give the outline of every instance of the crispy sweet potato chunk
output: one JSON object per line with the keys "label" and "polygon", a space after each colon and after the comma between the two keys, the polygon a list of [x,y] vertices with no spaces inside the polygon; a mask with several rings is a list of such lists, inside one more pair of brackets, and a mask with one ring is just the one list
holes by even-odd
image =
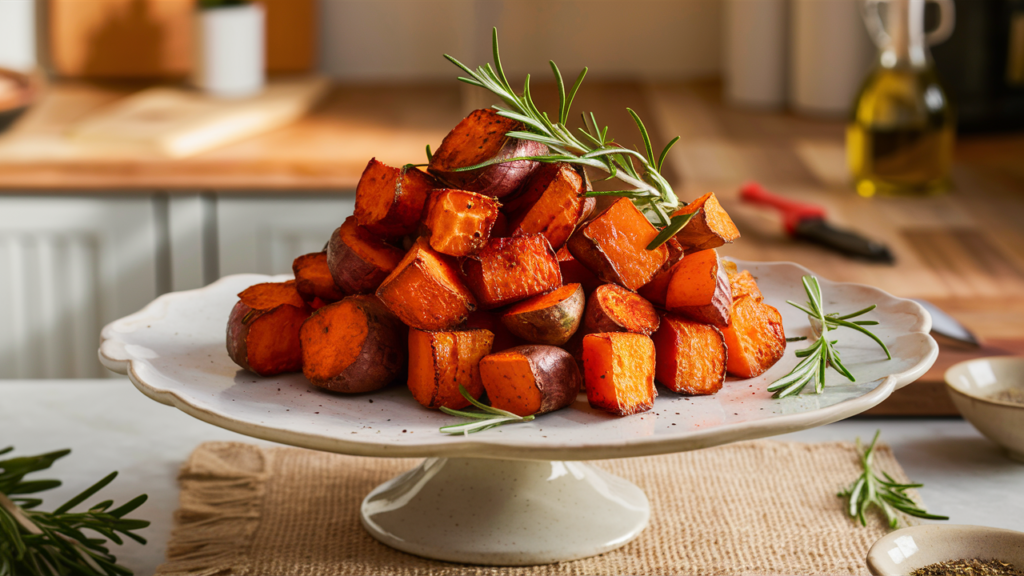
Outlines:
{"label": "crispy sweet potato chunk", "polygon": [[480,164],[488,161],[547,154],[547,147],[539,143],[507,137],[506,132],[523,130],[525,126],[518,122],[500,116],[493,109],[481,109],[473,112],[459,123],[444,139],[441,145],[433,155],[428,166],[429,172],[455,188],[471,191],[498,198],[506,196],[517,190],[528,176],[540,165],[536,162],[524,160],[495,164],[470,171],[458,172],[454,170]]}
{"label": "crispy sweet potato chunk", "polygon": [[622,416],[648,411],[653,407],[657,392],[654,384],[655,370],[655,346],[648,336],[621,332],[590,334],[583,339],[584,376],[588,401],[592,407]]}
{"label": "crispy sweet potato chunk", "polygon": [[389,167],[373,158],[369,162],[357,185],[354,215],[358,224],[374,234],[388,238],[394,238],[415,232],[420,220],[429,190],[438,187],[435,179],[417,168],[409,166],[398,168]]}
{"label": "crispy sweet potato chunk", "polygon": [[269,283],[262,283],[251,286],[238,294],[240,301],[251,309],[262,311],[270,310],[284,304],[291,305],[300,308],[305,308],[305,303],[296,288],[296,281],[290,280],[285,282]]}
{"label": "crispy sweet potato chunk", "polygon": [[423,223],[430,232],[430,244],[433,249],[443,254],[458,257],[467,256],[476,252],[487,244],[498,216],[501,204],[491,197],[471,192],[451,189],[439,189],[431,192],[424,210]]}
{"label": "crispy sweet potato chunk", "polygon": [[465,408],[471,404],[460,394],[459,386],[463,386],[473,398],[480,398],[484,389],[480,378],[479,363],[482,358],[491,352],[494,337],[492,333],[483,329],[459,331],[429,332],[410,328],[408,342],[409,364],[408,386],[414,397],[424,407],[437,409],[443,406],[452,409]]}
{"label": "crispy sweet potato chunk", "polygon": [[558,250],[565,244],[586,212],[587,203],[593,204],[596,199],[584,197],[588,190],[584,176],[569,164],[545,164],[535,171],[529,180],[524,190],[508,207],[508,211],[512,216],[509,223],[512,235],[540,233],[547,238],[553,249]]}
{"label": "crispy sweet potato chunk", "polygon": [[448,330],[464,322],[477,305],[476,299],[459,277],[452,262],[442,255],[431,249],[425,238],[420,238],[413,246],[394,270],[380,285],[377,295],[398,318],[407,325],[422,330]]}
{"label": "crispy sweet potato chunk", "polygon": [[732,293],[726,268],[714,250],[706,250],[687,255],[670,270],[671,278],[668,284],[664,306],[668,311],[680,313],[700,322],[709,323],[721,327],[728,326],[732,302]]}
{"label": "crispy sweet potato chunk", "polygon": [[700,210],[674,237],[688,254],[704,250],[717,248],[740,237],[739,231],[729,216],[719,203],[713,193],[708,193],[675,212],[672,216],[691,214]]}
{"label": "crispy sweet potato chunk", "polygon": [[583,323],[585,334],[605,332],[628,332],[649,335],[658,329],[660,318],[651,303],[639,295],[614,284],[606,284],[599,287],[593,292],[588,300]]}
{"label": "crispy sweet potato chunk", "polygon": [[664,245],[650,251],[645,248],[657,236],[658,232],[628,198],[622,198],[578,229],[569,240],[567,246],[572,255],[605,282],[619,284],[631,290],[635,290],[648,283],[668,258],[668,248]]}
{"label": "crispy sweet potato chunk", "polygon": [[[282,373],[300,371],[302,367],[302,357],[299,338],[299,329],[309,315],[309,310],[304,303],[298,305],[280,302],[272,306],[271,296],[265,293],[275,289],[268,289],[266,285],[258,285],[259,299],[253,298],[253,292],[249,293],[249,301],[265,307],[261,309],[250,308],[243,300],[236,303],[229,317],[226,336],[227,351],[232,360],[241,367],[262,376],[270,376]],[[295,287],[289,286],[293,292]]]}
{"label": "crispy sweet potato chunk", "polygon": [[677,393],[695,395],[712,395],[722,388],[726,374],[727,350],[722,333],[713,326],[691,321],[666,312],[662,317],[661,326],[652,336],[656,352],[656,366],[655,375],[658,382]]}
{"label": "crispy sweet potato chunk", "polygon": [[341,299],[346,295],[336,286],[327,263],[327,252],[318,252],[300,256],[295,259],[292,266],[296,281],[296,289],[305,301],[312,303],[316,297],[324,304],[332,303]]}
{"label": "crispy sweet potato chunk", "polygon": [[558,347],[539,345],[524,345],[486,356],[480,362],[480,376],[492,406],[522,416],[545,413],[565,407],[574,402],[580,389],[582,379],[575,362],[568,353]]}
{"label": "crispy sweet potato chunk", "polygon": [[752,297],[743,297],[734,302],[730,324],[721,330],[728,348],[727,371],[732,375],[747,378],[759,376],[781,359],[785,351],[786,343],[781,314],[775,308]]}
{"label": "crispy sweet potato chunk", "polygon": [[346,219],[342,226],[335,230],[328,243],[327,252],[327,263],[335,283],[344,293],[351,294],[373,292],[394,269],[402,259],[403,252],[357,224],[354,216]]}
{"label": "crispy sweet potato chunk", "polygon": [[554,252],[545,238],[539,234],[508,238],[492,239],[485,248],[465,261],[463,267],[466,283],[476,296],[481,306],[487,309],[495,308],[555,289],[562,285],[561,272]]}
{"label": "crispy sweet potato chunk", "polygon": [[758,287],[754,278],[749,271],[745,270],[741,272],[729,274],[729,279],[731,287],[732,297],[734,301],[744,297],[751,297],[758,301],[763,301],[763,297]]}
{"label": "crispy sweet potato chunk", "polygon": [[583,316],[585,297],[580,284],[567,284],[551,292],[526,299],[510,307],[501,317],[502,323],[514,334],[532,343],[560,346],[566,343],[579,327]]}
{"label": "crispy sweet potato chunk", "polygon": [[374,295],[354,295],[316,310],[301,327],[302,365],[303,373],[312,384],[335,392],[356,393],[376,390],[390,383],[404,371],[406,365],[405,328]]}

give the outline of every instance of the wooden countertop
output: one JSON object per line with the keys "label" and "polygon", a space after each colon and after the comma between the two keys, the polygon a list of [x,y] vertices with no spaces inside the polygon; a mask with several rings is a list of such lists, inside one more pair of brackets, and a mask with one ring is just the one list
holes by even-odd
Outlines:
{"label": "wooden countertop", "polygon": [[[722,253],[747,260],[793,260],[830,279],[873,284],[898,296],[927,298],[953,315],[986,341],[982,354],[1024,354],[1024,168],[1024,134],[963,137],[957,145],[953,190],[945,195],[923,198],[859,198],[849,185],[844,152],[844,122],[801,119],[787,114],[743,111],[723,106],[717,82],[661,84],[586,82],[573,109],[592,111],[624,145],[639,145],[637,131],[623,108],[630,105],[644,118],[658,147],[675,135],[683,136],[668,158],[666,174],[684,201],[714,190],[744,235]],[[435,147],[468,110],[490,104],[479,91],[453,82],[436,85],[336,86],[307,118],[285,128],[185,160],[72,154],[60,145],[62,131],[76,120],[132,91],[134,87],[69,84],[51,87],[44,100],[0,140],[0,193],[55,193],[214,190],[225,193],[352,191],[370,156],[393,165],[425,161],[424,145]],[[738,186],[751,179],[780,194],[824,205],[834,223],[859,230],[889,245],[898,259],[895,266],[857,262],[785,237],[776,217],[738,203]],[[945,365],[980,352],[948,348],[922,383],[938,387]],[[541,110],[558,106],[552,88],[538,85],[533,90]],[[939,387],[935,400],[952,409]]]}

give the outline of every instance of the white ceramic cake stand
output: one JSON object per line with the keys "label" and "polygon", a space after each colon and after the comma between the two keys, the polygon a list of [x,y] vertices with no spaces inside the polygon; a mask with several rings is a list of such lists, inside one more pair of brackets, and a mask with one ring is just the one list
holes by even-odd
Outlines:
{"label": "white ceramic cake stand", "polygon": [[[314,388],[299,374],[262,378],[241,370],[227,357],[224,327],[238,292],[255,283],[286,278],[236,274],[198,290],[163,295],[141,311],[104,327],[99,357],[106,367],[126,375],[147,396],[212,424],[250,436],[311,449],[362,456],[428,458],[412,470],[381,485],[367,496],[361,507],[362,524],[377,539],[394,548],[425,557],[457,562],[498,565],[530,565],[583,558],[618,548],[639,535],[648,523],[651,506],[641,488],[580,461],[673,453],[807,429],[844,419],[877,405],[897,389],[919,378],[934,362],[939,348],[928,334],[932,320],[919,305],[864,285],[822,282],[827,311],[851,312],[877,303],[871,317],[882,322],[875,330],[894,354],[888,362],[877,345],[855,331],[837,331],[845,363],[858,380],[854,384],[831,372],[825,392],[775,400],[765,390],[768,383],[788,372],[796,364],[792,343],[783,360],[758,379],[728,381],[718,395],[687,398],[662,389],[651,413],[618,418],[590,408],[582,394],[574,405],[527,423],[505,426],[469,436],[444,436],[437,429],[456,420],[442,413],[422,408],[400,382],[373,394],[339,395]],[[809,318],[784,302],[806,300],[800,277],[809,271],[794,264],[737,262],[756,277],[767,302],[782,311],[787,336],[809,334]]]}

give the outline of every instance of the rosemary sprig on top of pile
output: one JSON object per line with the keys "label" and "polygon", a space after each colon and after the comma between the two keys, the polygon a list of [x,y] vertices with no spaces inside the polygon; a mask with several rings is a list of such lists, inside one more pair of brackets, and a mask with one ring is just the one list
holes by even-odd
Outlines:
{"label": "rosemary sprig on top of pile", "polygon": [[[82,513],[71,511],[113,481],[118,473],[113,472],[51,512],[36,510],[43,500],[26,496],[61,486],[60,480],[26,480],[25,476],[51,467],[54,462],[70,453],[67,449],[39,455],[13,458],[0,461],[0,576],[84,574],[91,576],[125,576],[133,573],[119,564],[106,545],[108,541],[121,545],[124,541],[119,534],[143,544],[147,541],[133,532],[149,526],[149,521],[125,518],[147,500],[147,495],[141,495],[115,509],[113,500],[101,501]],[[11,452],[14,447],[0,448],[0,454]]]}
{"label": "rosemary sprig on top of pile", "polygon": [[668,153],[679,137],[674,137],[656,157],[648,131],[639,116],[631,109],[626,109],[638,127],[644,144],[644,152],[623,147],[608,136],[608,127],[599,125],[593,113],[582,113],[585,128],[578,128],[578,135],[567,126],[571,104],[588,70],[584,67],[567,94],[562,74],[554,61],[549,61],[558,89],[560,110],[554,122],[534,104],[530,90],[530,75],[526,75],[522,95],[517,94],[506,78],[500,59],[496,27],[492,31],[493,63],[480,66],[474,71],[447,53],[444,57],[468,74],[458,79],[468,84],[486,89],[500,98],[506,106],[494,106],[500,116],[520,122],[525,126],[524,130],[507,132],[508,137],[541,143],[548,147],[550,154],[493,160],[460,169],[470,171],[494,164],[526,160],[549,163],[563,162],[595,168],[608,173],[608,179],[616,178],[633,188],[626,190],[601,191],[589,192],[589,196],[611,196],[628,197],[656,225],[664,229],[646,248],[653,250],[665,243],[687,224],[693,214],[670,216],[680,205],[680,201],[660,171]]}

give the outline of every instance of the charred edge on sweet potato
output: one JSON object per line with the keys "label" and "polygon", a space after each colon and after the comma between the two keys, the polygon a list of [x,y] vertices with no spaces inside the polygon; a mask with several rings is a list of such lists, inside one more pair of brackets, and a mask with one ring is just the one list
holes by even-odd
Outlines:
{"label": "charred edge on sweet potato", "polygon": [[522,416],[542,414],[568,406],[574,402],[580,389],[582,379],[576,364],[570,355],[559,347],[540,345],[524,345],[486,356],[480,362],[480,375],[492,406]]}

